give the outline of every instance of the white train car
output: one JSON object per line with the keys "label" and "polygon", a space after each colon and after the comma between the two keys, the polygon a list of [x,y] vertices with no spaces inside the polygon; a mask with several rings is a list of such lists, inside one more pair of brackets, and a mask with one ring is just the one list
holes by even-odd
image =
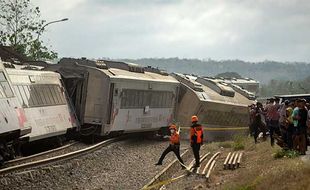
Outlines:
{"label": "white train car", "polygon": [[65,92],[60,80],[61,78],[58,73],[44,71],[24,70],[16,69],[7,69],[8,75],[12,83],[13,88],[25,112],[26,118],[27,118],[26,125],[32,128],[31,134],[24,136],[23,140],[29,142],[66,135],[70,131],[75,129],[76,125],[74,115],[70,110],[65,94]]}
{"label": "white train car", "polygon": [[0,60],[0,120],[0,163],[3,163],[3,161],[11,159],[14,157],[14,144],[17,143],[20,137],[27,134],[31,132],[31,127],[26,125],[27,120],[23,109],[16,96],[12,88],[12,86],[2,62]]}
{"label": "white train car", "polygon": [[234,135],[248,131],[249,119],[250,118],[248,105],[252,104],[254,102],[245,96],[235,91],[228,85],[224,83],[220,83],[204,78],[196,77],[174,73],[173,76],[181,82],[176,120],[184,127],[188,127],[191,126],[191,115],[197,115],[199,119],[199,123],[208,129],[205,136],[207,141],[219,141],[231,139]]}
{"label": "white train car", "polygon": [[[173,121],[179,84],[177,80],[167,74],[155,69],[149,68],[143,68],[136,65],[122,62],[101,61],[99,66],[93,63],[93,65],[88,64],[82,65],[80,60],[67,59],[67,61],[62,61],[56,66],[58,71],[62,73],[65,83],[73,81],[73,75],[84,78],[76,80],[81,82],[75,82],[76,86],[73,91],[69,92],[73,98],[76,110],[82,126],[96,126],[96,134],[102,136],[112,133],[130,133],[137,132],[156,131],[163,127],[166,127]],[[74,63],[79,62],[80,64]]]}

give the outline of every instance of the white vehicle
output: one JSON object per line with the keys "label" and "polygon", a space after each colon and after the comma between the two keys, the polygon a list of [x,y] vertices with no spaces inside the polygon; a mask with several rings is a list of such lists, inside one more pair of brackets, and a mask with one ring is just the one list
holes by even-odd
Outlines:
{"label": "white vehicle", "polygon": [[25,123],[28,126],[32,127],[32,132],[23,139],[23,140],[31,142],[48,138],[66,135],[68,131],[73,130],[76,126],[73,114],[70,113],[70,109],[60,79],[60,75],[57,73],[45,71],[22,70],[18,69],[7,69],[8,74],[15,92],[19,101],[24,109],[27,120]]}
{"label": "white vehicle", "polygon": [[25,125],[25,123],[27,120],[25,116],[24,111],[15,94],[12,88],[11,83],[2,62],[0,60],[0,120],[0,163],[3,163],[3,161],[11,159],[15,157],[14,150],[14,144],[17,143],[20,137],[29,133],[30,133],[31,129],[29,126]]}
{"label": "white vehicle", "polygon": [[[83,79],[77,79],[76,86],[69,93],[74,101],[77,114],[80,120],[81,125],[85,127],[95,126],[97,135],[104,136],[112,132],[119,133],[130,133],[137,132],[156,131],[163,127],[167,127],[172,121],[174,117],[175,108],[179,83],[176,79],[156,69],[148,68],[143,68],[133,64],[121,62],[103,61],[96,65],[94,61],[92,66],[89,64],[81,65],[82,60],[68,59],[57,64],[57,70],[61,73],[65,83],[72,82],[73,75],[78,77],[83,76]],[[79,62],[80,64],[74,63]]]}

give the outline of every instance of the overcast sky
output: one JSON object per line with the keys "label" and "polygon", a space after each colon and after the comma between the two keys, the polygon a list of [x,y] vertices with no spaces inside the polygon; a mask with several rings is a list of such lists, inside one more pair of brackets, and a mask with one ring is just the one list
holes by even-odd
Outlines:
{"label": "overcast sky", "polygon": [[240,59],[250,61],[274,60],[279,61],[301,61],[310,62],[310,1],[286,0],[247,0],[243,1],[231,0],[222,1],[217,0],[111,0],[33,0],[33,4],[41,7],[42,18],[50,21],[69,17],[69,21],[46,26],[48,30],[42,37],[58,52],[60,57],[66,56],[96,58],[104,57],[119,58],[166,57],[195,58],[210,58],[218,60],[229,59]]}

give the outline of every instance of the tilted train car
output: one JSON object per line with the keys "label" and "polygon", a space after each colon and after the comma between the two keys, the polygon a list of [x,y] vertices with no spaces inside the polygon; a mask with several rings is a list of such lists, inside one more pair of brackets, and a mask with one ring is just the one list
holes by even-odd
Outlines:
{"label": "tilted train car", "polygon": [[12,83],[13,88],[24,110],[27,120],[25,124],[32,127],[31,133],[23,137],[23,141],[30,142],[54,138],[64,140],[64,137],[70,132],[75,130],[76,124],[74,114],[69,106],[68,100],[66,99],[65,92],[60,80],[61,78],[59,74],[55,72],[14,69],[7,69],[8,75]]}
{"label": "tilted train car", "polygon": [[224,83],[219,83],[203,78],[189,76],[174,73],[173,75],[181,84],[178,100],[176,120],[184,127],[189,127],[191,124],[191,115],[197,115],[200,123],[208,129],[205,136],[207,141],[218,141],[230,139],[234,135],[242,129],[247,129],[249,122],[249,112],[248,105],[252,104],[253,101],[240,94]]}
{"label": "tilted train car", "polygon": [[172,121],[174,117],[175,107],[179,84],[177,80],[167,74],[155,69],[147,68],[143,68],[136,65],[122,62],[105,61],[95,64],[95,62],[75,59],[63,59],[56,65],[51,65],[47,70],[55,70],[61,74],[65,82],[70,95],[74,102],[77,114],[81,124],[85,129],[89,127],[94,129],[96,135],[104,136],[113,133],[129,133],[136,132],[157,131],[163,127],[167,127]]}
{"label": "tilted train car", "polygon": [[12,159],[15,155],[14,146],[15,143],[18,143],[20,137],[30,133],[31,129],[32,128],[24,124],[27,122],[24,111],[15,94],[12,88],[12,86],[2,62],[0,60],[0,120],[0,165],[6,160]]}

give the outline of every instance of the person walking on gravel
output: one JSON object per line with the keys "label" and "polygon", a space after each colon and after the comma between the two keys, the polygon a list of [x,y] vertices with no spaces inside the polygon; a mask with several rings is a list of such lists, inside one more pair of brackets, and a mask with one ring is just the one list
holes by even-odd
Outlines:
{"label": "person walking on gravel", "polygon": [[180,155],[180,139],[179,135],[177,131],[177,127],[175,125],[171,125],[169,128],[171,133],[170,139],[170,143],[169,145],[162,154],[159,160],[155,165],[162,165],[162,163],[165,157],[169,152],[173,151],[176,156],[181,164],[182,168],[185,168],[184,163]]}
{"label": "person walking on gravel", "polygon": [[196,163],[195,163],[194,167],[196,167],[196,168],[200,166],[200,156],[199,154],[200,148],[203,143],[203,129],[201,125],[199,124],[198,123],[198,117],[194,115],[191,119],[192,123],[192,125],[190,129],[190,143],[192,148]]}

